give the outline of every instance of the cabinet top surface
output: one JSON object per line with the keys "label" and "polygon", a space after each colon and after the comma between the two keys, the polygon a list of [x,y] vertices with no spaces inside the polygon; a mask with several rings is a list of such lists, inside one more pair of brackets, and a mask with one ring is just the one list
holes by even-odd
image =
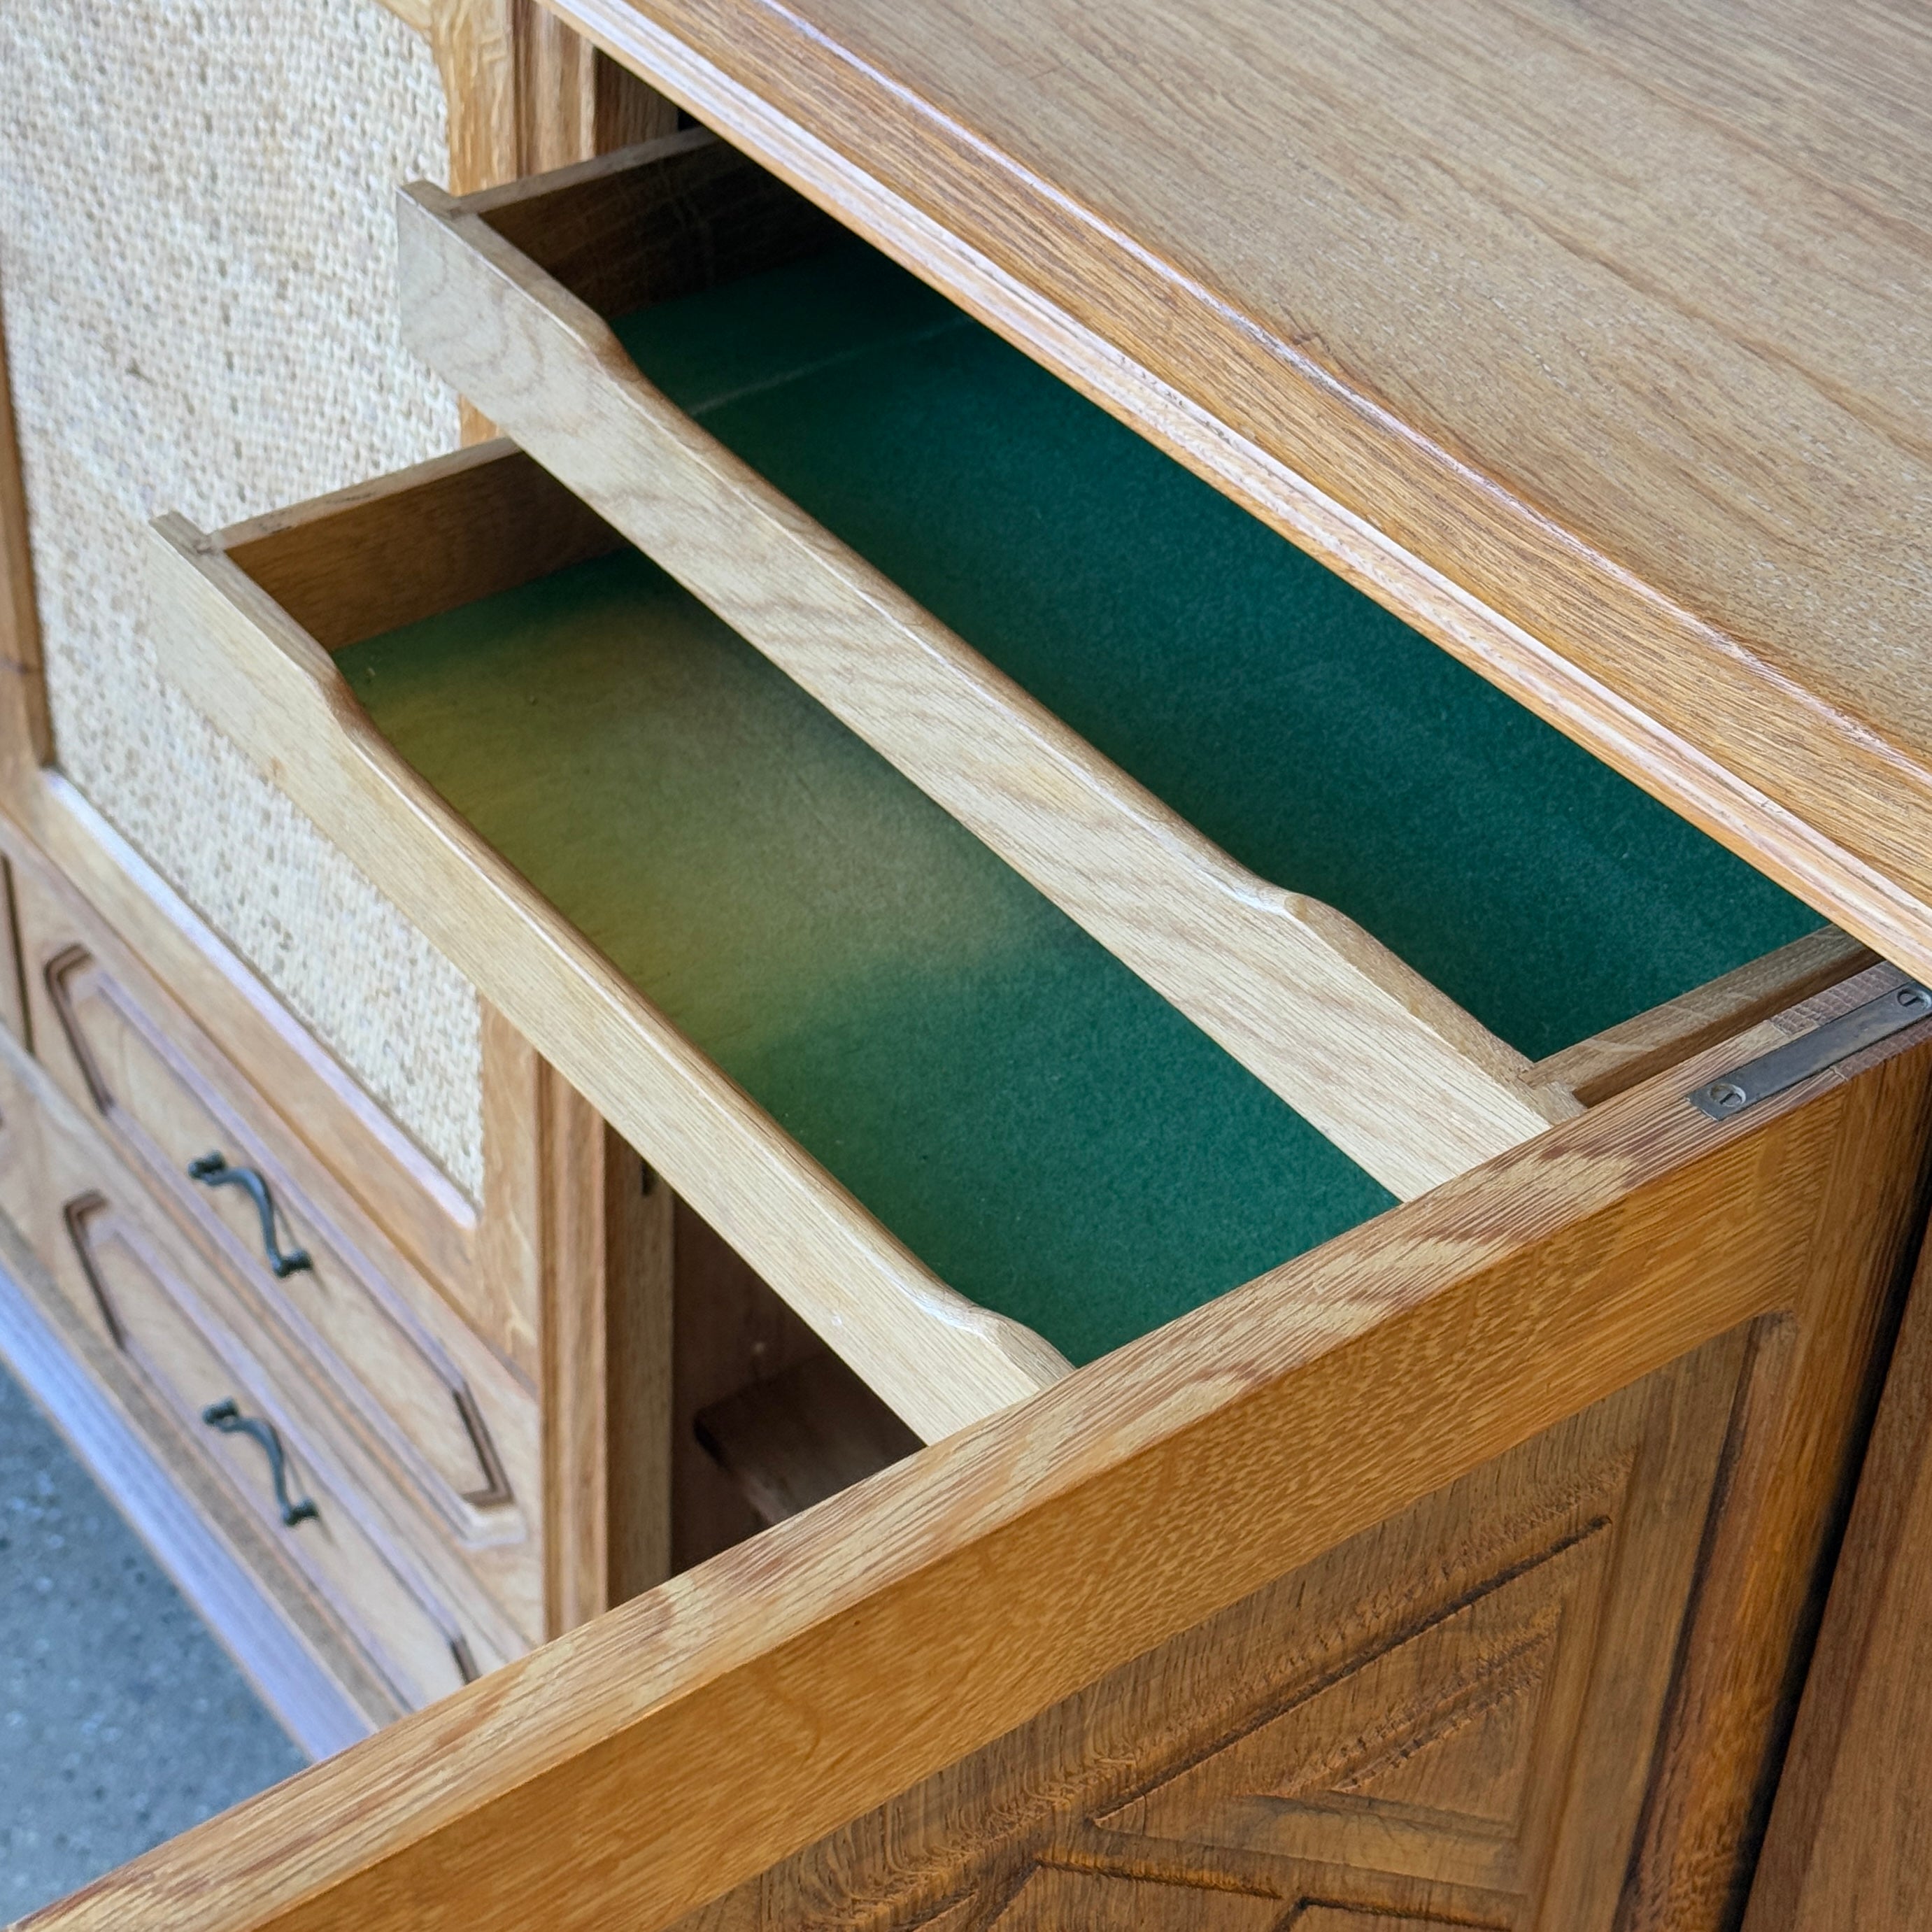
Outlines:
{"label": "cabinet top surface", "polygon": [[1022,297],[1078,326],[1062,373],[1103,386],[1099,356],[1124,354],[1267,463],[1283,464],[1501,620],[1553,651],[1918,904],[1932,898],[1932,649],[1925,634],[1932,551],[1932,14],[1899,0],[565,0],[561,10],[724,131],[825,199],[842,194],[890,248],[925,218],[1004,271]]}

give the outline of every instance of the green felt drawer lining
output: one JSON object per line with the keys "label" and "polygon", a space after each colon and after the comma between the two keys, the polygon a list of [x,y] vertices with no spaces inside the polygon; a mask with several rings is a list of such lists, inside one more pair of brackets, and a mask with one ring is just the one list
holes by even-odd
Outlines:
{"label": "green felt drawer lining", "polygon": [[1817,916],[876,252],[850,239],[791,266],[615,319],[616,333],[646,375],[718,437],[1184,817],[1263,878],[1338,906],[1526,1054],[1540,1058],[1816,928]]}
{"label": "green felt drawer lining", "polygon": [[[972,1298],[1034,1326],[1076,1360],[1088,1359],[1382,1210],[1385,1192],[654,566],[626,551],[351,648],[338,662],[398,749],[642,990],[935,1270]],[[1820,923],[1810,913],[869,250],[844,243],[814,260],[622,320],[622,334],[648,374],[724,440],[1247,865],[1347,910],[1508,1039],[1539,1056],[1752,958]]]}

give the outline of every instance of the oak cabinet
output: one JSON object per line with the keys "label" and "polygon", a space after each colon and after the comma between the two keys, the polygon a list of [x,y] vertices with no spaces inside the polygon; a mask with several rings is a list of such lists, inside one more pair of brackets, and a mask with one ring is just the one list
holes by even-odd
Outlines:
{"label": "oak cabinet", "polygon": [[[400,204],[403,325],[505,440],[208,534],[157,526],[170,674],[472,979],[521,1043],[541,1139],[559,1156],[499,1235],[542,1255],[518,1293],[454,1286],[362,1198],[406,1267],[271,1132],[241,1134],[105,950],[30,957],[16,1019],[65,1101],[164,1196],[264,1326],[301,1337],[295,1388],[264,1372],[285,1486],[357,1522],[342,1445],[386,1438],[382,1480],[356,1491],[415,1515],[442,1594],[412,1587],[382,1666],[418,1702],[501,1658],[482,1679],[56,1908],[56,1924],[1724,1931],[1750,1886],[1829,1569],[1926,1221],[1932,996],[1580,748],[1634,773],[1898,959],[1924,958],[1922,722],[1888,671],[1876,723],[1823,704],[1816,638],[1851,635],[1807,546],[1752,574],[1762,519],[1739,356],[1792,421],[1861,388],[1807,386],[1700,310],[1648,382],[1557,327],[1576,277],[1645,254],[1622,231],[1580,250],[1562,224],[1492,223],[1469,262],[1502,262],[1522,353],[1428,311],[1411,329],[1404,202],[1352,182],[1355,220],[1268,198],[1318,178],[1306,129],[1227,123],[1255,74],[1306,72],[1308,102],[1395,83],[1429,108],[1438,65],[1315,14],[1244,65],[1142,21],[1175,72],[1152,85],[1064,20],[962,114],[998,64],[997,8],[905,18],[560,2],[741,152],[694,126],[557,172]],[[75,1306],[112,1342],[121,1301],[146,1312],[158,1388],[226,1369],[224,1317],[87,1207]],[[1208,208],[1219,266],[1197,275],[1178,183],[1197,164],[1136,132],[1176,100],[1219,134],[1252,207],[1310,242],[1322,312],[1354,364],[1274,300],[1281,250]],[[1384,144],[1408,183],[1484,179],[1466,118],[1420,112]],[[1672,121],[1668,87],[1612,113],[1578,28],[1550,58],[1590,136]],[[1480,464],[1518,459],[1554,500],[1598,472],[1567,430],[1583,422],[1640,480],[1556,517]],[[1683,262],[1654,245],[1602,311],[1630,322]],[[1536,177],[1568,222],[1601,225],[1591,170]],[[527,1636],[526,1654],[462,1622],[469,1578]],[[513,75],[518,116],[565,43],[545,24]],[[1159,248],[1076,206],[1050,175],[1133,211]],[[263,1444],[213,1427],[223,1480],[254,1474]],[[564,1232],[597,1287],[560,1297]],[[1718,621],[1744,598],[1763,626],[1746,650]]]}

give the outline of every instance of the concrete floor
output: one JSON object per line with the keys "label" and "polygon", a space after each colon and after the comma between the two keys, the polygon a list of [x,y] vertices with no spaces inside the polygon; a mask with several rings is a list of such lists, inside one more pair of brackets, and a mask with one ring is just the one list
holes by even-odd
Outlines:
{"label": "concrete floor", "polygon": [[137,1853],[293,1772],[306,1761],[38,1409],[13,1382],[0,1372],[0,1925],[63,1894]]}

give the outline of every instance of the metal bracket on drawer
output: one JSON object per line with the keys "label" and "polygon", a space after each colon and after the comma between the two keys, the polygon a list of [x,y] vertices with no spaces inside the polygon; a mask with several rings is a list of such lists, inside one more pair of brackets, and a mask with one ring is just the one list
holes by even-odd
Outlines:
{"label": "metal bracket on drawer", "polygon": [[1687,1097],[1712,1119],[1725,1120],[1932,1015],[1932,990],[1912,982],[1894,988],[1694,1090]]}

